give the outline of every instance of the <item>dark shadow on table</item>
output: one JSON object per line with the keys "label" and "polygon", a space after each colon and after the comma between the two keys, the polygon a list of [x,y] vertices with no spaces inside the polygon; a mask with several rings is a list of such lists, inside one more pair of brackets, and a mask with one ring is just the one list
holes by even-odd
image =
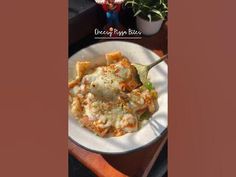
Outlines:
{"label": "dark shadow on table", "polygon": [[[146,169],[153,155],[156,151],[159,145],[158,141],[153,144],[137,151],[125,154],[117,155],[108,155],[106,154],[102,155],[105,160],[112,166],[116,169],[130,177],[141,177]],[[167,147],[165,144],[164,147],[161,151],[159,155],[159,156],[163,158],[159,160],[163,164],[167,163]],[[163,175],[159,177],[161,177],[167,172],[167,168],[160,168],[156,170],[152,170],[155,175]],[[131,165],[130,161],[131,162],[133,163]],[[155,162],[154,167],[156,163],[157,162]],[[166,158],[165,160],[163,159]],[[134,159],[133,161],[131,160]],[[138,171],[136,170],[139,169]]]}
{"label": "dark shadow on table", "polygon": [[68,177],[95,177],[97,176],[93,173],[86,167],[75,158],[72,155],[68,154],[68,158],[69,162],[68,167]]}

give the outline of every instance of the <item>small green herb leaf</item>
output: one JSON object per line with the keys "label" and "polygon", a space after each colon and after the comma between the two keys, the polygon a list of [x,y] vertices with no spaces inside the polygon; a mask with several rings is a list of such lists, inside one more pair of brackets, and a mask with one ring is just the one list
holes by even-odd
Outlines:
{"label": "small green herb leaf", "polygon": [[143,113],[139,118],[140,121],[146,120],[150,118],[151,114],[147,111]]}
{"label": "small green herb leaf", "polygon": [[154,89],[153,85],[150,81],[146,83],[145,86],[148,90],[153,90]]}

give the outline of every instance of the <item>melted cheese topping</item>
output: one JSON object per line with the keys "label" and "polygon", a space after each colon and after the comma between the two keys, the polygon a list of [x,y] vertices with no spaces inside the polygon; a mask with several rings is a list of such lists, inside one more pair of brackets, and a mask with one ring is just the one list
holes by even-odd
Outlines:
{"label": "melted cheese topping", "polygon": [[155,92],[154,90],[150,91],[142,87],[133,90],[127,93],[122,91],[122,84],[127,81],[132,80],[132,72],[131,65],[126,60],[105,66],[101,66],[89,71],[82,79],[81,83],[73,89],[76,99],[73,99],[71,106],[71,110],[75,117],[79,118],[86,118],[90,124],[85,126],[99,135],[100,135],[98,131],[104,132],[105,129],[106,134],[121,135],[129,132],[133,132],[138,130],[139,124],[139,118],[144,112],[149,111],[149,106],[155,106],[156,102]]}

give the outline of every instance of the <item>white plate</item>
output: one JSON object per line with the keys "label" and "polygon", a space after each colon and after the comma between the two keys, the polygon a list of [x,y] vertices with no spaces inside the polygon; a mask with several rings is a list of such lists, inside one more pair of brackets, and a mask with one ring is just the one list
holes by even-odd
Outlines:
{"label": "white plate", "polygon": [[[168,92],[167,85],[168,71],[167,64],[163,62],[151,69],[149,73],[149,77],[154,86],[158,93],[158,101],[159,107],[158,111],[154,113],[152,117],[147,124],[138,131],[134,133],[129,133],[119,137],[102,138],[97,136],[85,128],[81,127],[75,120],[69,112],[68,126],[69,126],[68,132],[69,136],[74,142],[83,147],[89,150],[101,153],[117,154],[129,152],[146,146],[150,144],[159,138],[162,133],[166,130],[168,122],[167,118],[168,108]],[[161,58],[150,50],[136,44],[128,42],[114,41],[109,41],[95,44],[84,49],[74,54],[69,60],[69,68],[68,72],[70,81],[74,77],[75,73],[75,62],[79,60],[86,60],[95,61],[96,57],[103,55],[109,52],[118,50],[132,62],[134,63],[149,64]]]}

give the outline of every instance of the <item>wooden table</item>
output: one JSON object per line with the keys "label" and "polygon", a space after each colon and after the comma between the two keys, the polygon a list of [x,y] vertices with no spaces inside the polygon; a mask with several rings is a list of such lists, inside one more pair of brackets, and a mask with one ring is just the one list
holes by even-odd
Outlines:
{"label": "wooden table", "polygon": [[[69,153],[72,155],[99,177],[146,177],[150,171],[153,165],[164,145],[167,141],[167,131],[165,131],[159,140],[149,146],[137,151],[131,153],[119,155],[104,155],[91,152],[84,149],[78,146],[69,139],[68,144]],[[160,56],[162,56],[167,53],[167,22],[162,27],[159,33],[153,36],[149,37],[145,37],[141,40],[131,40],[131,41],[139,44],[154,51],[154,52]]]}

